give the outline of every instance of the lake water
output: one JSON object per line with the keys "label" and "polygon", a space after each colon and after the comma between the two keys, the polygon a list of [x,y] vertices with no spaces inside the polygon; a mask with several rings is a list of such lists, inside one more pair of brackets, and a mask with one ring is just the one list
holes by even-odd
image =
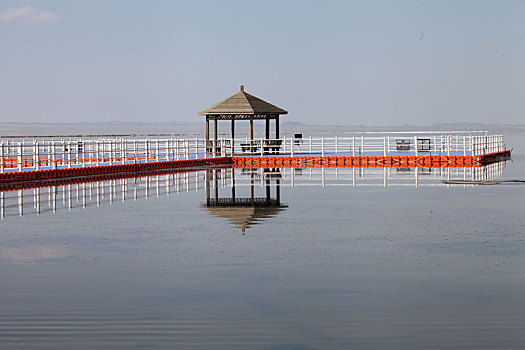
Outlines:
{"label": "lake water", "polygon": [[[416,188],[414,171],[399,173],[388,169],[386,188],[383,169],[364,169],[364,174],[348,169],[324,169],[314,169],[282,170],[268,175],[258,170],[235,169],[124,180],[39,189],[39,216],[34,201],[35,190],[25,190],[22,198],[23,216],[19,216],[20,199],[17,192],[5,192],[5,216],[0,223],[0,348],[5,349],[294,349],[300,349],[525,348],[525,185],[468,186],[441,184],[448,175],[445,170],[419,174]],[[517,134],[506,138],[509,147],[514,147],[513,160],[494,172],[506,179],[525,179],[524,136]],[[463,169],[452,172],[452,178],[464,179]]]}

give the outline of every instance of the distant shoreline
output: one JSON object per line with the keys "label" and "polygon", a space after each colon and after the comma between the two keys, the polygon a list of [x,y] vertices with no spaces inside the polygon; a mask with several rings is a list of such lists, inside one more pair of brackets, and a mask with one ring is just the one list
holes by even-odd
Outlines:
{"label": "distant shoreline", "polygon": [[[26,138],[49,137],[53,138],[76,137],[202,137],[204,133],[204,123],[194,122],[163,122],[155,123],[121,122],[77,123],[37,122],[39,123],[0,122],[0,138]],[[282,122],[280,131],[284,135],[299,133],[306,135],[315,135],[324,134],[341,135],[358,132],[397,132],[418,130],[423,131],[457,131],[486,130],[491,132],[508,133],[520,133],[525,132],[525,125],[515,124],[508,124],[498,125],[478,123],[448,123],[423,126],[406,125],[398,126],[370,126],[360,125],[356,126],[334,125],[314,125],[295,122]],[[248,135],[248,123],[237,122],[236,127],[238,135],[243,137]],[[229,125],[219,123],[219,134],[229,138]],[[264,125],[256,122],[255,127],[256,135],[264,135]]]}

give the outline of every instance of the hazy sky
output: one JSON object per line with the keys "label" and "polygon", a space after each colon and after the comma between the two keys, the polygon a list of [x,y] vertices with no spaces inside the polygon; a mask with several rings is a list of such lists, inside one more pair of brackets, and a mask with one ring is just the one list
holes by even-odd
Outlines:
{"label": "hazy sky", "polygon": [[435,122],[474,122],[525,123],[525,1],[284,1],[110,1],[106,0],[72,1],[20,1],[0,0],[0,121],[200,121],[197,112],[237,92],[241,83],[247,91],[289,111],[285,120],[324,124],[371,125],[431,124]]}

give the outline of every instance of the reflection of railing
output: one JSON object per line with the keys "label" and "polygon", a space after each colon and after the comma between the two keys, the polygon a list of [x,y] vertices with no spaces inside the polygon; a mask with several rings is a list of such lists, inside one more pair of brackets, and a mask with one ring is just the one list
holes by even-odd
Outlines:
{"label": "reflection of railing", "polygon": [[8,215],[42,214],[48,212],[56,213],[60,209],[84,208],[95,205],[100,206],[104,203],[112,203],[120,201],[135,200],[142,198],[158,197],[175,193],[198,191],[204,187],[204,172],[185,172],[170,174],[149,176],[94,182],[89,182],[47,187],[39,187],[24,190],[0,192],[0,217],[4,218]]}
{"label": "reflection of railing", "polygon": [[484,181],[502,178],[505,162],[500,162],[480,167],[458,168],[352,168],[291,168],[269,169],[260,168],[254,169],[237,169],[236,186],[248,186],[252,180],[259,181],[260,186],[265,186],[265,180],[279,178],[281,186],[379,186],[443,186],[441,180],[461,180]]}
{"label": "reflection of railing", "polygon": [[[99,206],[104,203],[108,203],[160,196],[183,192],[198,191],[209,186],[206,173],[210,174],[220,188],[247,187],[267,187],[269,182],[282,187],[307,186],[352,186],[356,187],[367,186],[410,186],[414,187],[425,186],[444,186],[440,180],[460,180],[483,181],[493,180],[502,177],[505,163],[501,162],[481,167],[463,168],[437,168],[433,169],[417,168],[314,168],[296,169],[292,168],[272,169],[252,169],[248,172],[243,169],[216,169],[192,172],[183,172],[95,182],[76,183],[39,188],[38,183],[25,184],[29,189],[0,192],[0,218],[10,215],[41,214],[48,212],[56,213],[58,209],[84,208],[93,205]],[[227,201],[230,206],[234,199],[220,198],[215,204],[219,206]],[[254,197],[254,203],[268,204],[268,199]],[[234,200],[242,204],[251,200],[238,197]],[[463,186],[475,186],[467,183]]]}
{"label": "reflection of railing", "polygon": [[41,139],[28,141],[0,140],[0,172],[84,167],[106,165],[131,164],[236,155],[262,155],[278,153],[290,156],[305,154],[325,155],[340,154],[355,156],[399,155],[407,152],[414,155],[422,154],[461,155],[475,155],[499,152],[505,150],[503,135],[473,134],[418,134],[416,137],[401,133],[387,136],[371,136],[303,138],[260,139],[231,139],[223,138],[216,140],[190,139],[81,139],[59,140]]}

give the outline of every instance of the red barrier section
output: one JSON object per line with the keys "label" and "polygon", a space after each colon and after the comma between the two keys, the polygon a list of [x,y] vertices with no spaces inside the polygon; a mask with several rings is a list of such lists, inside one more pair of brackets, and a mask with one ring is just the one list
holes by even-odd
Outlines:
{"label": "red barrier section", "polygon": [[281,167],[290,168],[330,167],[347,168],[357,167],[368,168],[386,167],[391,168],[413,168],[417,167],[432,168],[476,167],[509,159],[510,157],[510,151],[504,151],[489,154],[473,156],[458,156],[436,155],[412,156],[364,156],[358,157],[348,156],[302,157],[298,156],[294,157],[272,156],[255,157],[249,156],[235,156],[231,158],[233,168],[277,168]]}

